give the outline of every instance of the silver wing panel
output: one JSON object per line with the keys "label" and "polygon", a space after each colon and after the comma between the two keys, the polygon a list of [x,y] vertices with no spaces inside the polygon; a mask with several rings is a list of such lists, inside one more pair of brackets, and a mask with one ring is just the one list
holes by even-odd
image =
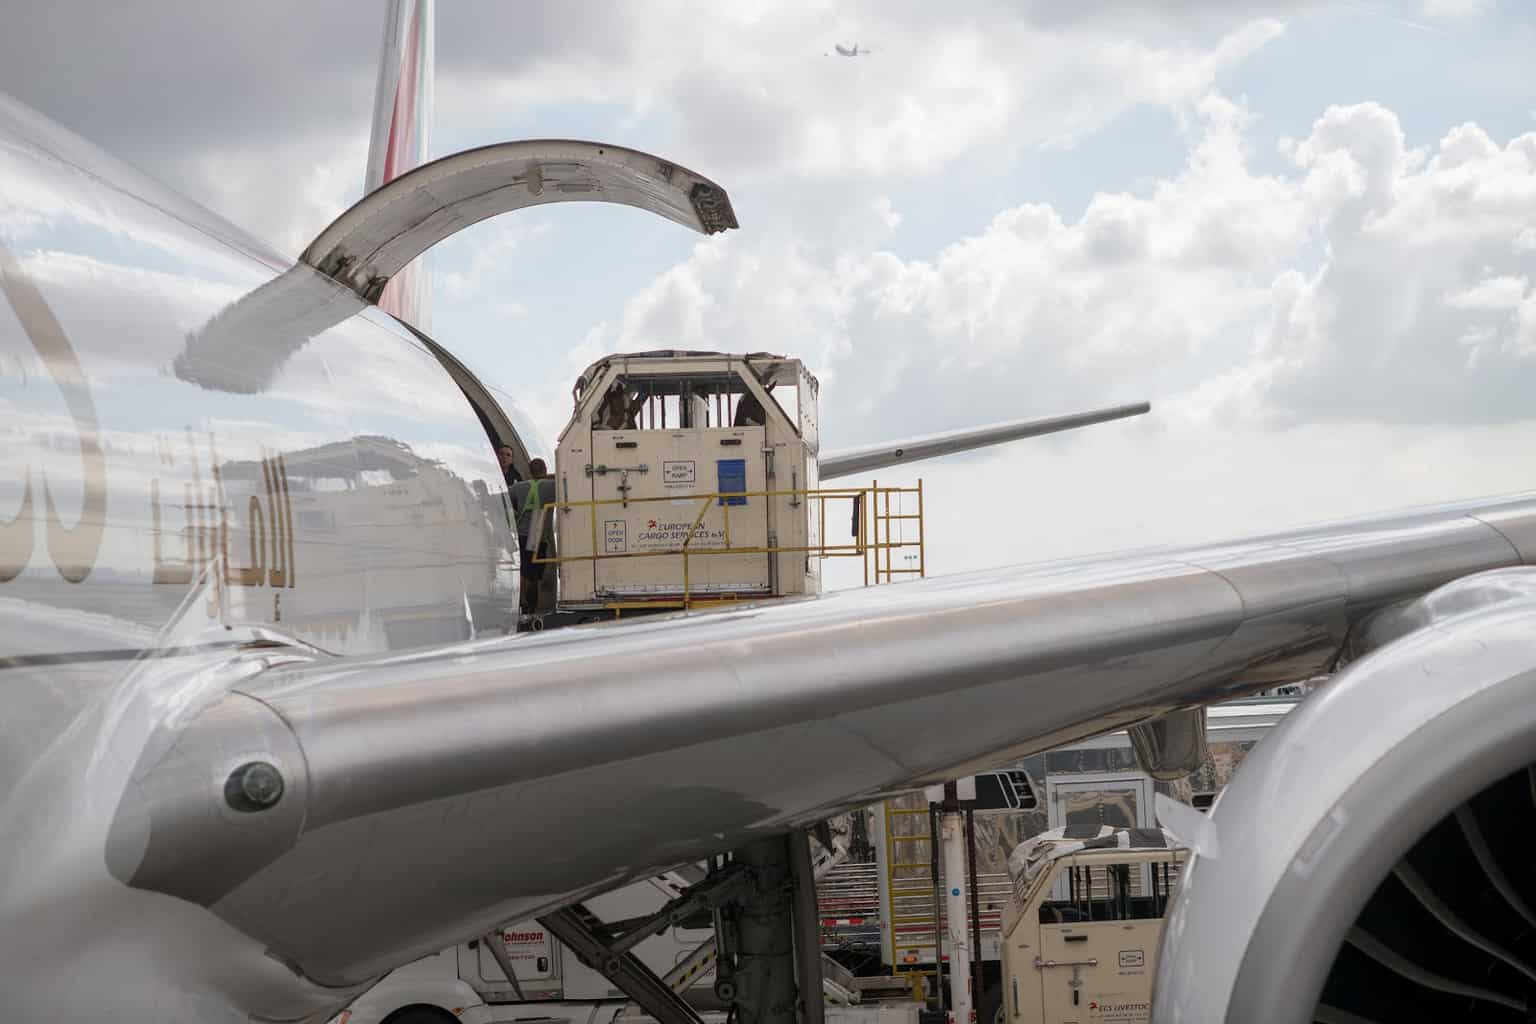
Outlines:
{"label": "silver wing panel", "polygon": [[[395,656],[325,660],[261,674],[197,719],[138,768],[115,827],[108,862],[123,881],[201,902],[316,980],[347,984],[494,926],[643,874],[933,781],[1186,706],[1325,671],[1361,617],[1471,572],[1522,563],[1510,539],[1536,529],[1536,495],[1272,535],[1249,543],[1041,565],[827,595],[819,599],[611,627],[587,627]],[[230,753],[281,720],[296,746],[274,751],[304,802],[303,813],[231,823],[217,811]],[[263,856],[227,857],[237,847]]]}
{"label": "silver wing panel", "polygon": [[646,153],[601,143],[559,140],[527,140],[482,147],[442,158],[398,177],[363,198],[329,225],[305,251],[300,259],[341,282],[373,302],[391,277],[434,244],[470,225],[499,214],[536,205],[576,201],[620,203],[651,212],[708,235],[739,226],[728,197],[721,187],[693,172]]}
{"label": "silver wing panel", "polygon": [[1025,438],[1069,430],[1118,419],[1141,415],[1150,411],[1150,404],[1143,402],[1063,416],[1029,420],[1016,420],[965,430],[937,434],[822,454],[818,462],[820,479],[826,480],[998,444]]}

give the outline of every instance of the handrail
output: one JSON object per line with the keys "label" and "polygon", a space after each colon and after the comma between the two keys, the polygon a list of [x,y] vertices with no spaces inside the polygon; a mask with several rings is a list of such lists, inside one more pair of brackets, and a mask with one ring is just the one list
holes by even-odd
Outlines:
{"label": "handrail", "polygon": [[[590,509],[590,552],[532,556],[531,563],[541,565],[605,561],[622,559],[670,557],[682,558],[681,608],[736,600],[713,592],[707,598],[692,596],[688,561],[693,557],[709,555],[741,555],[801,553],[827,558],[856,557],[864,560],[865,585],[870,585],[872,557],[874,583],[891,582],[903,575],[925,576],[925,541],[922,518],[922,480],[913,487],[880,486],[877,482],[867,487],[802,488],[704,492],[580,500],[557,500],[550,505],[566,515],[577,509]],[[598,551],[598,509],[604,507],[683,502],[695,500],[701,502],[680,545],[657,550],[606,552]],[[734,546],[731,539],[731,509],[737,498],[786,498],[820,502],[821,543],[802,545],[783,544]],[[852,544],[825,543],[826,503],[837,500],[851,501],[861,529]],[[701,526],[712,506],[722,509],[723,545],[703,547],[693,546]],[[679,607],[677,599],[611,602],[610,607]],[[895,568],[892,553],[897,548],[916,549],[916,568]],[[892,512],[892,497],[916,494],[917,513]],[[916,520],[916,539],[895,539],[894,522]]]}

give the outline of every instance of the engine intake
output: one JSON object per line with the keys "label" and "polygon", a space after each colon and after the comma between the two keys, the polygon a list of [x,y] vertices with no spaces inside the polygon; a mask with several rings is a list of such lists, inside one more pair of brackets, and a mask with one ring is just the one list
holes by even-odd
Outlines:
{"label": "engine intake", "polygon": [[1536,601],[1513,575],[1536,582],[1532,570],[1504,570],[1448,585],[1405,612],[1416,628],[1361,658],[1298,708],[1254,751],[1212,809],[1210,825],[1218,841],[1195,851],[1165,928],[1154,1002],[1155,1021],[1303,1022],[1530,1021],[1536,1004],[1536,877],[1531,867],[1536,837],[1536,702]]}
{"label": "engine intake", "polygon": [[1326,979],[1314,1018],[1324,1022],[1375,1019],[1407,1022],[1469,1020],[1529,1022],[1536,980],[1536,914],[1532,910],[1531,854],[1536,833],[1536,779],[1528,766],[1493,783],[1432,827],[1380,883],[1347,933]]}

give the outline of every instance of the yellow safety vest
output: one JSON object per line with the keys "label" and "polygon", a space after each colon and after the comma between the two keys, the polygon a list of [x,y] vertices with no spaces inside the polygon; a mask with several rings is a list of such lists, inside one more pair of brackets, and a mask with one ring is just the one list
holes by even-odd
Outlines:
{"label": "yellow safety vest", "polygon": [[536,479],[529,480],[530,486],[520,511],[525,514],[535,512],[542,507],[540,481]]}

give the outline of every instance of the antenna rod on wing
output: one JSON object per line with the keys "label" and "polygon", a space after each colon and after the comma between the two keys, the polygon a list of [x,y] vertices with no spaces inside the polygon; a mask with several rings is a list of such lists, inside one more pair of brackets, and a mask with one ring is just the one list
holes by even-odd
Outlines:
{"label": "antenna rod on wing", "polygon": [[822,454],[818,462],[820,480],[825,480],[993,445],[1019,439],[1064,431],[1118,419],[1142,415],[1150,411],[1150,403],[1141,402],[1050,418],[1011,421],[964,430],[931,435]]}

